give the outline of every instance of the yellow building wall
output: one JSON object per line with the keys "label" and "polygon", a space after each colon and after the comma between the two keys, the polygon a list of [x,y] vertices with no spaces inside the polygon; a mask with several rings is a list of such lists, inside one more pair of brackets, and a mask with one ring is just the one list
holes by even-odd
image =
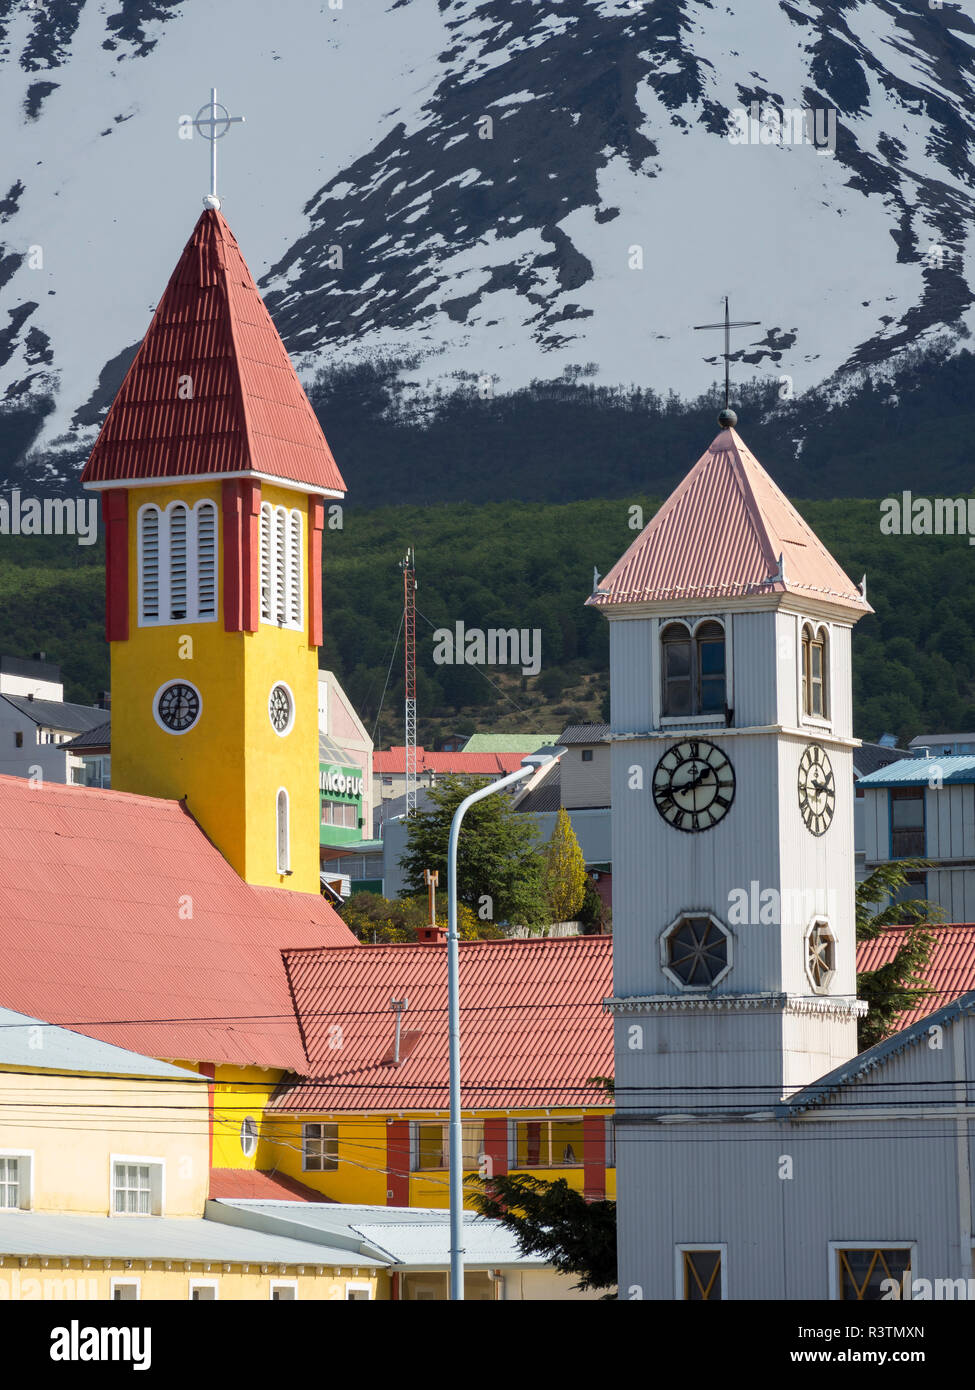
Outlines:
{"label": "yellow building wall", "polygon": [[[176,800],[186,797],[187,807],[240,876],[251,883],[319,894],[319,824],[317,687],[318,653],[306,640],[309,597],[307,582],[308,497],[273,485],[263,488],[262,500],[299,509],[304,516],[302,573],[305,577],[305,624],[301,632],[261,623],[256,633],[227,633],[223,621],[223,523],[220,482],[135,488],[129,491],[129,638],[111,643],[112,709],[112,788]],[[216,503],[218,520],[217,617],[215,621],[175,623],[142,627],[138,625],[138,512],[150,502],[164,508],[175,499],[194,505],[205,498]],[[153,699],[161,685],[180,678],[190,682],[201,692],[201,717],[185,734],[169,734],[153,717]],[[290,798],[291,876],[276,872],[276,795],[285,786]],[[274,731],[268,715],[268,696],[277,680],[288,685],[295,700],[293,728],[283,738]]]}
{"label": "yellow building wall", "polygon": [[0,1300],[111,1300],[113,1280],[138,1281],[141,1301],[173,1300],[189,1301],[191,1282],[217,1281],[217,1301],[269,1300],[274,1281],[296,1281],[298,1301],[346,1300],[351,1288],[367,1288],[372,1299],[389,1300],[391,1283],[385,1270],[348,1266],[336,1270],[328,1266],[235,1264],[190,1261],[76,1259],[0,1257]]}
{"label": "yellow building wall", "polygon": [[[264,1137],[266,1122],[264,1115],[265,1108],[282,1074],[262,1068],[219,1065],[215,1068],[213,1159],[213,1167],[252,1170],[269,1170],[276,1166],[274,1157],[269,1150]],[[242,1125],[246,1118],[254,1118],[258,1128],[258,1143],[254,1154],[245,1155],[241,1142]]]}
{"label": "yellow building wall", "polygon": [[200,1083],[103,1076],[53,1076],[40,1071],[16,1072],[0,1068],[0,1149],[32,1154],[32,1210],[107,1215],[111,1213],[112,1156],[164,1160],[164,1216],[195,1217],[202,1214],[209,1183],[208,1088]]}

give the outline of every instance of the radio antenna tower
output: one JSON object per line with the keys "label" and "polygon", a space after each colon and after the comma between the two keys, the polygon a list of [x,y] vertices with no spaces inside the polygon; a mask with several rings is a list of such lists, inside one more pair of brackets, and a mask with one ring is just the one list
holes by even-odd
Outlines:
{"label": "radio antenna tower", "polygon": [[406,815],[410,817],[415,815],[417,807],[417,726],[416,695],[415,628],[415,596],[416,586],[414,549],[410,547],[400,565],[403,572],[404,590],[405,678],[405,742],[406,764]]}

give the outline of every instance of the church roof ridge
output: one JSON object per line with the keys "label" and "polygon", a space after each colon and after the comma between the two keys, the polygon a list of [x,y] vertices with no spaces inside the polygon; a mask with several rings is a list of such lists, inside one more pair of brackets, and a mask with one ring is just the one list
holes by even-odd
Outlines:
{"label": "church roof ridge", "polygon": [[220,212],[208,207],[200,216],[163,293],[147,331],[105,419],[82,475],[83,484],[94,486],[193,477],[260,476],[339,496],[346,487],[317,419],[230,228]]}
{"label": "church roof ridge", "polygon": [[787,594],[818,598],[865,614],[872,610],[859,591],[733,428],[723,429],[588,599],[588,605],[604,608],[630,603]]}

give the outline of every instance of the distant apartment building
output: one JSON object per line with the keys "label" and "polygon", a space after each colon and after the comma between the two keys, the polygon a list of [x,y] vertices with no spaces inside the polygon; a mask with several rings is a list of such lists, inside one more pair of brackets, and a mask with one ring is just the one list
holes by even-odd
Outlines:
{"label": "distant apartment building", "polygon": [[36,653],[29,659],[5,655],[0,657],[0,773],[25,777],[37,777],[50,782],[87,784],[86,760],[72,745],[77,737],[105,724],[110,698],[104,693],[97,707],[64,702],[64,689],[59,666],[48,661],[44,653]]}

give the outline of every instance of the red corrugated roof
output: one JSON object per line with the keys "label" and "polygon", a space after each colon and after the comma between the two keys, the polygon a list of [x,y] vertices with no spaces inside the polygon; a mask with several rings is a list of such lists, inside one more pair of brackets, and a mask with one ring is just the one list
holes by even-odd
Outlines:
{"label": "red corrugated roof", "polygon": [[151,1056],[295,1068],[303,1065],[304,1055],[280,955],[284,947],[335,946],[357,950],[352,934],[320,896],[245,884],[178,802],[105,790],[47,784],[33,788],[25,779],[0,775],[0,921],[3,929],[0,1004]]}
{"label": "red corrugated roof", "polygon": [[209,1196],[211,1200],[228,1200],[261,1199],[267,1201],[282,1200],[286,1201],[299,1200],[318,1202],[332,1202],[330,1198],[284,1173],[255,1170],[216,1168],[210,1171]]}
{"label": "red corrugated roof", "polygon": [[[718,434],[706,452],[617,563],[599,583],[599,591],[586,601],[597,608],[623,603],[784,593],[820,598],[861,613],[873,611],[853,584],[732,428]],[[768,582],[777,570],[780,555],[784,557],[785,582]]]}
{"label": "red corrugated roof", "polygon": [[[900,1015],[896,1023],[896,1031],[904,1029],[929,1014],[951,1003],[961,995],[975,987],[975,924],[932,924],[929,928],[937,940],[922,974],[923,979],[934,992],[923,997],[917,1007]],[[892,960],[903,941],[908,928],[891,926],[874,939],[859,944],[857,950],[857,968],[859,972],[876,970]]]}
{"label": "red corrugated roof", "polygon": [[[499,776],[517,770],[521,765],[524,754],[499,752],[429,752],[418,746],[417,751],[417,771],[444,774],[452,773],[470,775]],[[373,775],[386,774],[405,775],[406,763],[406,751],[404,746],[394,746],[387,750],[373,752]]]}
{"label": "red corrugated roof", "polygon": [[[447,1108],[448,1100],[446,945],[394,944],[348,949],[285,951],[285,960],[309,1060],[303,1073],[315,1079],[283,1085],[270,1108],[283,1113]],[[613,1105],[603,1089],[586,1085],[591,1077],[613,1075],[613,1026],[600,1004],[612,994],[612,937],[463,942],[460,947],[462,1105],[469,1108]],[[402,1028],[420,1037],[401,1066],[383,1065],[395,1033],[390,997],[409,999]]]}
{"label": "red corrugated roof", "polygon": [[[105,420],[82,477],[83,482],[258,472],[330,491],[343,492],[345,485],[317,420],[230,229],[218,210],[206,210],[201,216],[173,274],[142,343]],[[189,377],[193,397],[181,399],[180,383]]]}

